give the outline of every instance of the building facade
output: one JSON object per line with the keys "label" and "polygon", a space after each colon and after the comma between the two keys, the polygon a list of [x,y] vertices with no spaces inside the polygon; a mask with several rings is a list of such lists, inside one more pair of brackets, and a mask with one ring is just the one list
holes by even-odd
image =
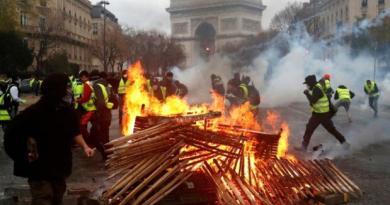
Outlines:
{"label": "building facade", "polygon": [[[106,31],[106,43],[108,38],[112,37],[109,34],[117,31],[121,29],[118,23],[118,20],[115,15],[108,10],[100,4],[98,4],[93,6],[91,11],[92,25],[92,38],[94,42],[101,42],[102,45],[104,41],[103,34],[104,36],[104,30]],[[94,56],[92,59],[92,65],[94,69],[103,69],[104,65],[101,58]]]}
{"label": "building facade", "polygon": [[[98,68],[103,69],[94,65],[94,57],[91,51],[91,45],[96,38],[96,34],[100,32],[102,28],[101,24],[103,17],[96,18],[96,7],[100,8],[100,5],[93,6],[89,0],[37,0],[27,8],[22,6],[18,7],[19,22],[21,31],[26,34],[26,39],[36,58],[33,66],[40,66],[38,61],[40,55],[43,61],[54,53],[65,52],[72,66],[81,70],[90,70]],[[107,19],[115,19],[115,25],[118,21],[112,13],[107,10]],[[99,23],[99,27],[95,28],[95,23]]]}
{"label": "building facade", "polygon": [[351,32],[353,24],[362,19],[371,19],[375,18],[385,11],[385,10],[390,8],[390,0],[311,0],[310,3],[305,4],[305,9],[307,9],[309,18],[305,22],[307,26],[309,32],[315,36],[321,38],[329,38],[333,36],[338,32]]}
{"label": "building facade", "polygon": [[200,59],[205,59],[217,52],[227,43],[236,43],[252,35],[257,35],[262,29],[262,14],[265,8],[261,0],[171,0],[170,6],[167,10],[170,14],[172,36],[183,46],[187,59],[186,66],[194,66]]}

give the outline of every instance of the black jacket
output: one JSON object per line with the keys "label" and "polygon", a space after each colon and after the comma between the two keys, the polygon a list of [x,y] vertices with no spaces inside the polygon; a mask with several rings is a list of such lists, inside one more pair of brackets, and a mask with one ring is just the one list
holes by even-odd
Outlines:
{"label": "black jacket", "polygon": [[95,105],[97,109],[95,113],[97,118],[101,120],[111,121],[112,116],[111,114],[111,110],[107,108],[103,93],[101,87],[97,84],[101,84],[106,88],[108,96],[110,96],[110,93],[113,91],[109,88],[108,84],[109,85],[107,81],[103,79],[98,79],[93,83],[93,87],[95,94]]}
{"label": "black jacket", "polygon": [[[73,109],[69,105],[63,104],[54,105],[42,99],[39,102],[29,107],[14,119],[6,129],[4,137],[4,146],[7,153],[14,161],[14,173],[16,176],[25,177],[33,179],[46,180],[68,177],[71,173],[72,165],[72,155],[71,148],[75,137],[80,134],[78,119]],[[36,161],[29,163],[27,159],[27,138],[30,137],[36,140],[39,157]]]}

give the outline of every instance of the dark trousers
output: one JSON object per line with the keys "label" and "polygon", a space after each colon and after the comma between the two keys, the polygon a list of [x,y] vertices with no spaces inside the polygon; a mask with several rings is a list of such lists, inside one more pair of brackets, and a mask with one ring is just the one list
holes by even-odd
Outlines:
{"label": "dark trousers", "polygon": [[106,156],[104,145],[109,142],[110,137],[109,136],[109,131],[111,123],[111,115],[107,115],[111,113],[105,113],[104,115],[98,111],[96,111],[92,121],[91,134],[90,132],[91,142],[102,155],[103,159],[106,159],[107,155]]}
{"label": "dark trousers", "polygon": [[125,95],[121,95],[123,94],[119,95],[119,104],[118,108],[119,116],[119,123],[121,129],[122,127],[122,125],[123,111],[125,103]]}
{"label": "dark trousers", "polygon": [[312,136],[316,128],[320,125],[321,125],[330,133],[341,143],[343,143],[346,141],[344,136],[337,130],[333,123],[331,119],[331,114],[329,113],[321,114],[313,113],[306,127],[306,130],[303,139],[303,144],[302,142],[303,147],[307,149],[309,145]]}
{"label": "dark trousers", "polygon": [[18,114],[19,108],[19,103],[14,103],[16,104],[11,105],[11,108],[9,112],[11,119],[16,118],[14,117]]}
{"label": "dark trousers", "polygon": [[28,182],[30,186],[30,189],[32,197],[32,201],[31,205],[60,205],[62,204],[63,196],[66,190],[66,184],[65,179],[47,180],[37,180],[29,179]]}
{"label": "dark trousers", "polygon": [[378,104],[379,96],[375,97],[369,97],[369,105],[374,111],[374,116],[376,117],[378,114]]}

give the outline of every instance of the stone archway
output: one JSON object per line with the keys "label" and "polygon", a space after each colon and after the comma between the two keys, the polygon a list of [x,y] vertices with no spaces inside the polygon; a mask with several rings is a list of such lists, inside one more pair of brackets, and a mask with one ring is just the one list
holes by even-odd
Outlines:
{"label": "stone archway", "polygon": [[195,31],[195,38],[197,43],[196,47],[199,51],[199,55],[206,60],[208,60],[210,56],[214,54],[216,49],[215,43],[217,34],[216,30],[212,24],[205,22],[204,22],[200,24],[199,25]]}

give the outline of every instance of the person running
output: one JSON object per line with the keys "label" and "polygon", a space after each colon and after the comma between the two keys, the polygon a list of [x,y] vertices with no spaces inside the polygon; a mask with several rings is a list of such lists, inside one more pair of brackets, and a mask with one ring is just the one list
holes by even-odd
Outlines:
{"label": "person running", "polygon": [[329,100],[321,84],[322,83],[317,82],[315,75],[310,75],[305,78],[304,84],[309,88],[304,91],[304,93],[308,100],[310,104],[312,111],[312,115],[309,120],[307,124],[305,133],[303,137],[303,141],[301,147],[297,149],[300,151],[307,151],[312,135],[319,125],[321,125],[341,143],[344,149],[348,149],[350,145],[346,142],[346,138],[337,130],[332,121],[331,118],[332,117]]}
{"label": "person running", "polygon": [[350,116],[349,110],[351,103],[351,101],[354,97],[356,95],[345,86],[344,85],[340,85],[336,90],[336,92],[334,98],[336,100],[338,100],[335,106],[337,110],[340,107],[344,107],[347,113],[349,123],[353,122],[352,121],[351,114]]}

